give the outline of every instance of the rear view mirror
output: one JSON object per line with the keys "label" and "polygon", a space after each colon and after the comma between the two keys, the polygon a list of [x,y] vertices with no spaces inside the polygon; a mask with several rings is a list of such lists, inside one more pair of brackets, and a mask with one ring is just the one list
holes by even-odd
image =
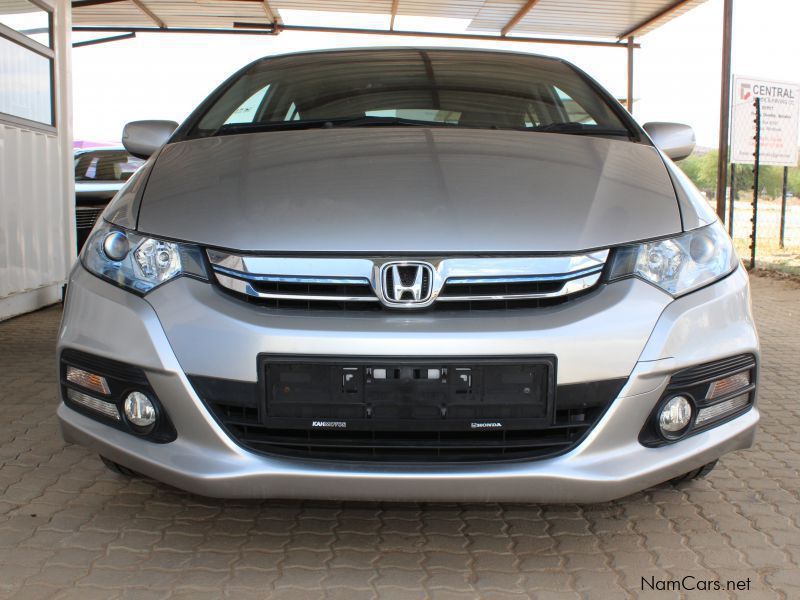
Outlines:
{"label": "rear view mirror", "polygon": [[132,155],[143,159],[147,159],[160,148],[164,145],[178,126],[177,122],[164,120],[144,120],[127,123],[123,129],[122,142],[124,147]]}
{"label": "rear view mirror", "polygon": [[696,143],[694,131],[690,126],[678,123],[660,122],[650,122],[642,126],[651,138],[655,145],[674,161],[678,161],[687,157],[693,152]]}

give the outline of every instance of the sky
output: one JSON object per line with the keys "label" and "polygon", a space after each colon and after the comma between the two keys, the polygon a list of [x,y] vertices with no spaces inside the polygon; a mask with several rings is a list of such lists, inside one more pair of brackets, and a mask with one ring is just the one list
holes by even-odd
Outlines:
{"label": "sky", "polygon": [[[396,45],[457,46],[504,49],[558,56],[567,59],[588,72],[617,97],[626,96],[626,51],[621,49],[523,43],[311,33],[284,32],[277,36],[156,34],[139,34],[135,39],[76,48],[73,53],[73,95],[74,139],[118,142],[125,122],[141,119],[170,119],[180,122],[222,81],[247,63],[262,56],[310,49]],[[687,123],[695,129],[699,146],[717,146],[721,60],[722,0],[711,0],[638,40],[643,46],[635,55],[634,117],[641,123],[649,121],[671,121]],[[797,58],[797,28],[800,21],[800,3],[796,0],[734,0],[733,74],[800,83],[800,62]],[[421,21],[409,18],[397,21],[397,28],[416,30],[422,28]],[[381,26],[383,17],[369,17],[355,26]],[[347,24],[331,22],[332,15],[325,15],[326,24],[343,26]],[[103,36],[82,34],[74,40]],[[448,24],[439,22],[434,25],[442,31]],[[306,25],[313,16],[304,15]]]}

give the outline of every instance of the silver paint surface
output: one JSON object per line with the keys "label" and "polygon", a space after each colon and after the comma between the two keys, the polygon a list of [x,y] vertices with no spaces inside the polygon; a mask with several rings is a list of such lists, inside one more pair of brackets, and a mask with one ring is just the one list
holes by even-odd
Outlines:
{"label": "silver paint surface", "polygon": [[161,151],[148,181],[139,216],[139,229],[146,233],[236,250],[290,253],[381,253],[390,254],[575,252],[681,232],[680,215],[673,185],[658,151],[651,146],[613,139],[544,133],[466,129],[373,127],[270,132],[216,137],[169,144]]}
{"label": "silver paint surface", "polygon": [[[755,408],[732,421],[678,443],[660,448],[643,448],[637,440],[639,430],[667,384],[670,372],[745,351],[758,354],[758,341],[751,323],[747,277],[742,268],[723,280],[662,307],[645,290],[665,296],[641,281],[609,285],[649,306],[654,325],[633,341],[644,349],[628,355],[629,380],[600,423],[580,446],[567,454],[552,459],[477,465],[417,466],[358,463],[337,464],[266,457],[241,449],[223,432],[192,389],[185,374],[198,366],[210,369],[206,374],[253,380],[256,362],[243,352],[225,360],[222,355],[236,345],[237,335],[250,329],[252,337],[243,342],[280,353],[379,351],[388,331],[390,340],[402,342],[400,351],[431,346],[438,353],[483,349],[482,355],[534,353],[557,342],[560,333],[565,348],[579,323],[537,321],[534,325],[551,334],[549,342],[536,342],[533,333],[514,334],[525,319],[441,319],[432,330],[422,318],[378,319],[374,322],[293,317],[285,313],[269,314],[249,306],[250,314],[224,311],[232,301],[207,284],[183,278],[163,287],[143,300],[90,275],[79,266],[74,270],[58,345],[104,355],[143,367],[178,431],[178,440],[169,444],[152,444],[84,417],[62,404],[57,411],[65,439],[85,445],[135,470],[198,494],[226,497],[479,501],[600,502],[627,495],[698,467],[730,451],[751,446],[760,413]],[[573,355],[559,347],[565,365],[558,382],[613,375],[619,339],[590,317],[587,322],[596,338]],[[203,303],[209,304],[206,314],[223,311],[209,319],[205,329],[187,326]],[[216,371],[201,360],[210,351],[222,364]],[[171,294],[182,299],[168,310]],[[223,349],[214,350],[218,342],[228,340]],[[182,323],[180,305],[188,307]],[[612,324],[621,325],[626,317],[617,317]],[[587,299],[603,304],[599,295]],[[114,336],[93,334],[113,330]],[[342,339],[342,330],[353,329]],[[239,371],[244,356],[245,372]]]}

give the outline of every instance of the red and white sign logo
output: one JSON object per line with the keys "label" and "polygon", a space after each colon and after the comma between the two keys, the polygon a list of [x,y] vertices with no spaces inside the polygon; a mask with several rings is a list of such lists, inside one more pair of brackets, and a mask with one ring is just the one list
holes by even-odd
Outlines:
{"label": "red and white sign logo", "polygon": [[747,100],[751,99],[752,95],[752,88],[751,84],[747,83],[742,83],[740,87],[740,100]]}

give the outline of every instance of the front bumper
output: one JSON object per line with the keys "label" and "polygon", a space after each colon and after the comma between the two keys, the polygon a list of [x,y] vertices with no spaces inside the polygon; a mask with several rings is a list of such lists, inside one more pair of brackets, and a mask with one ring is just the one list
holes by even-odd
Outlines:
{"label": "front bumper", "polygon": [[[568,308],[525,321],[517,317],[466,320],[393,317],[381,321],[345,319],[338,332],[334,320],[266,315],[219,294],[211,286],[186,279],[176,280],[142,299],[97,279],[78,266],[73,273],[59,341],[59,351],[68,348],[101,355],[142,367],[178,431],[175,442],[157,445],[90,419],[61,404],[58,413],[65,440],[91,447],[104,456],[151,477],[201,495],[220,497],[483,501],[598,502],[628,495],[699,467],[730,451],[751,446],[760,414],[755,407],[736,419],[671,445],[647,449],[638,442],[638,434],[675,371],[735,354],[758,353],[758,343],[750,312],[746,272],[740,269],[716,284],[675,301],[637,279],[613,284]],[[342,355],[528,355],[552,353],[559,357],[559,384],[627,376],[629,381],[586,439],[570,452],[553,458],[518,462],[451,465],[413,465],[370,463],[338,463],[263,456],[240,448],[219,426],[190,386],[186,373],[254,381],[256,354],[265,351],[292,354],[332,354],[331,349]]]}

